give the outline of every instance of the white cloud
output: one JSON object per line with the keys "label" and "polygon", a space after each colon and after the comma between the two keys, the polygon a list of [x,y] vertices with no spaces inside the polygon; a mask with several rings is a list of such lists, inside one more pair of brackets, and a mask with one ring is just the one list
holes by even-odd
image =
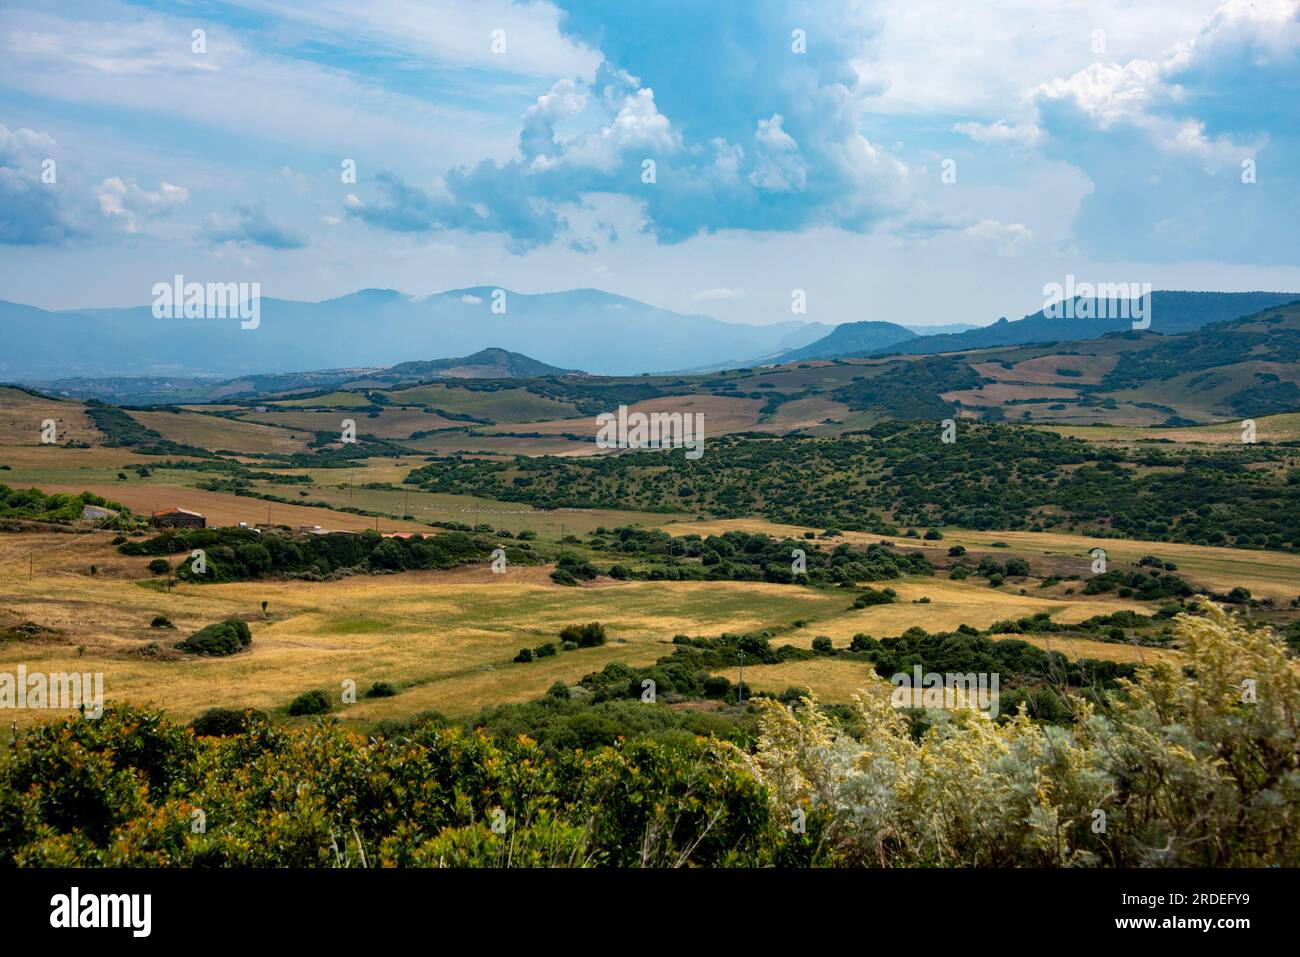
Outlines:
{"label": "white cloud", "polygon": [[127,233],[137,233],[139,219],[156,216],[183,205],[189,201],[189,191],[184,187],[162,182],[157,190],[152,191],[144,189],[134,182],[127,182],[120,177],[111,177],[104,180],[95,191],[101,214],[120,223]]}

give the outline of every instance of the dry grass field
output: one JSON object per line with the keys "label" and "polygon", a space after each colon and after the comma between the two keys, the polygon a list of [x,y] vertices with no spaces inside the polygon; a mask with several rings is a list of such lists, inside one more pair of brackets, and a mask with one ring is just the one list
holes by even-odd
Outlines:
{"label": "dry grass field", "polygon": [[44,420],[52,419],[56,425],[55,444],[76,443],[96,443],[102,438],[85,413],[81,403],[37,397],[18,389],[0,387],[0,443],[13,446],[32,446],[50,448],[42,445],[42,433]]}
{"label": "dry grass field", "polygon": [[[362,474],[358,473],[353,488],[347,487],[347,472],[336,474],[324,476],[331,484],[312,487],[309,491],[310,500],[327,502],[339,507],[350,506],[397,516],[410,515],[420,522],[440,521],[476,525],[482,523],[514,533],[524,530],[535,531],[544,538],[559,538],[568,533],[587,533],[600,526],[613,527],[632,524],[655,525],[674,517],[685,521],[692,517],[684,513],[673,515],[625,510],[564,508],[540,511],[522,503],[505,502],[465,495],[425,492],[413,487],[402,487],[398,490],[363,488]],[[257,482],[255,488],[283,495],[295,494],[289,487]],[[367,481],[383,481],[370,477]]]}
{"label": "dry grass field", "polygon": [[240,421],[266,424],[278,427],[307,432],[339,432],[343,419],[352,418],[358,435],[372,435],[384,439],[406,439],[416,432],[455,427],[462,427],[466,424],[418,409],[386,408],[375,418],[344,409],[336,411],[287,411],[249,412],[242,415]]}
{"label": "dry grass field", "polygon": [[[36,486],[48,493],[60,492],[74,494],[87,490],[122,504],[141,516],[170,507],[183,507],[203,514],[209,525],[235,526],[242,522],[252,525],[263,522],[287,525],[294,529],[299,525],[317,525],[330,530],[362,530],[376,527],[376,519],[327,509],[262,501],[258,499],[176,485],[123,483],[79,483],[68,485],[38,482]],[[430,531],[429,526],[393,518],[383,518],[379,520],[380,531]]]}
{"label": "dry grass field", "polygon": [[[1063,436],[1099,443],[1131,443],[1141,440],[1165,440],[1181,444],[1200,443],[1219,445],[1242,444],[1242,428],[1240,418],[1206,425],[1173,428],[1154,427],[1148,428],[1135,428],[1119,426],[1043,426]],[[1283,413],[1256,417],[1256,440],[1260,442],[1294,441],[1300,438],[1300,413]]]}
{"label": "dry grass field", "polygon": [[[1047,385],[1056,384],[1081,384],[1096,385],[1115,365],[1118,357],[1111,355],[1074,355],[1052,354],[1024,360],[1015,364],[1012,369],[1007,369],[997,362],[981,363],[972,366],[979,374],[995,380]],[[1058,369],[1067,369],[1077,372],[1079,376],[1065,376],[1058,373]]]}
{"label": "dry grass field", "polygon": [[256,423],[232,420],[205,414],[185,412],[149,412],[133,411],[129,415],[143,425],[160,433],[164,439],[209,450],[232,450],[248,453],[289,453],[303,451],[314,436],[307,431],[294,431]]}
{"label": "dry grass field", "polygon": [[[830,658],[818,658],[805,661],[793,661],[773,665],[745,666],[743,673],[743,681],[749,690],[779,694],[792,687],[813,692],[822,703],[835,704],[851,703],[854,692],[862,691],[887,695],[891,689],[889,684],[875,674],[869,662]],[[734,683],[741,681],[741,668],[735,667],[718,671]]]}
{"label": "dry grass field", "polygon": [[481,391],[453,387],[441,384],[427,384],[410,388],[394,390],[386,394],[394,405],[421,405],[455,413],[490,419],[500,423],[531,423],[570,417],[577,412],[572,405],[535,394],[524,388],[512,388],[493,391]]}
{"label": "dry grass field", "polygon": [[[755,583],[713,582],[611,582],[566,589],[551,582],[545,568],[518,567],[499,577],[483,566],[382,576],[361,575],[325,583],[274,581],[164,588],[147,573],[147,559],[120,556],[104,532],[83,535],[0,535],[0,626],[30,621],[57,631],[46,641],[0,643],[0,670],[101,671],[109,700],[156,703],[182,719],[217,705],[281,709],[300,692],[319,687],[337,700],[347,679],[363,691],[378,680],[400,688],[395,698],[365,699],[337,711],[342,720],[361,724],[433,709],[460,716],[488,705],[537,698],[557,679],[571,683],[613,661],[643,666],[670,652],[672,636],[774,631],[774,644],[810,645],[814,636],[827,635],[842,649],[859,631],[884,638],[916,625],[935,631],[1047,611],[1064,623],[1141,604],[1127,601],[1018,593],[935,577],[896,581],[899,603],[853,610],[850,592]],[[857,686],[866,666],[828,658],[745,670],[752,687],[779,691],[791,685],[810,686],[829,701],[844,701]],[[139,653],[153,641],[168,646],[204,625],[231,616],[249,620],[255,637],[251,649],[229,658],[159,660]],[[609,644],[521,664],[511,660],[519,649],[555,640],[564,624],[603,621],[612,636]],[[1130,661],[1132,647],[1091,642],[1085,653]],[[149,627],[159,613],[171,618],[176,630]],[[31,582],[25,555],[37,547]]]}
{"label": "dry grass field", "polygon": [[[574,681],[612,660],[644,665],[671,651],[672,635],[752,630],[800,616],[828,615],[843,604],[843,596],[766,584],[698,583],[611,583],[570,589],[551,583],[543,569],[521,567],[498,577],[484,567],[384,576],[359,576],[330,583],[266,582],[177,587],[171,592],[138,583],[147,579],[146,560],[118,557],[99,534],[74,542],[70,536],[48,536],[43,555],[32,582],[16,547],[32,537],[0,537],[0,623],[31,621],[60,631],[58,641],[0,643],[0,670],[103,671],[109,700],[152,701],[185,718],[217,704],[278,709],[303,690],[339,691],[347,678],[363,690],[381,679],[402,689],[397,698],[361,701],[340,714],[346,720],[364,721],[434,708],[459,715],[489,704],[535,698],[556,680]],[[154,640],[169,645],[204,625],[234,615],[250,620],[255,640],[249,651],[224,659],[154,660],[138,651]],[[612,642],[600,648],[575,650],[528,664],[511,663],[519,648],[555,640],[562,626],[596,620],[607,624]],[[165,614],[178,626],[174,631],[149,627],[154,615]],[[90,562],[100,565],[98,577],[87,574]],[[260,607],[267,600],[269,620],[262,622]]]}

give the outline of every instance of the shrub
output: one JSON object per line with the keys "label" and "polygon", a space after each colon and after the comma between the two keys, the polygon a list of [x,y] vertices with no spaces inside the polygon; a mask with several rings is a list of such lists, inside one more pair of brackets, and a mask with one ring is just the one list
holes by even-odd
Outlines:
{"label": "shrub", "polygon": [[559,700],[569,700],[572,696],[570,689],[567,684],[562,681],[557,680],[547,691],[547,697]]}
{"label": "shrub", "polygon": [[205,711],[193,721],[190,726],[197,737],[225,737],[247,733],[255,724],[265,721],[266,717],[264,712],[248,709],[241,710],[218,707],[214,707]]}
{"label": "shrub", "polygon": [[559,636],[562,641],[571,641],[583,648],[604,645],[607,640],[607,633],[604,625],[596,622],[583,625],[569,625],[561,629]]}
{"label": "shrub", "polygon": [[532,649],[528,648],[521,648],[513,660],[516,663],[528,663],[534,661],[534,655]]}
{"label": "shrub", "polygon": [[391,683],[379,681],[374,683],[365,693],[365,698],[384,698],[396,696],[397,690]]}
{"label": "shrub", "polygon": [[850,651],[855,652],[868,652],[877,650],[881,648],[880,642],[873,637],[864,633],[860,633],[853,636],[850,645]]}
{"label": "shrub", "polygon": [[833,653],[833,646],[831,638],[827,636],[816,636],[812,642],[812,650],[819,654],[829,654]]}
{"label": "shrub", "polygon": [[170,621],[168,617],[160,614],[153,618],[150,625],[151,628],[175,628],[174,624]]}
{"label": "shrub", "polygon": [[893,603],[896,593],[891,589],[879,590],[867,588],[858,595],[854,602],[854,608],[862,608],[882,604]]}
{"label": "shrub", "polygon": [[541,658],[553,656],[557,654],[557,646],[551,642],[547,642],[532,650],[535,658]]}
{"label": "shrub", "polygon": [[708,698],[725,698],[731,690],[731,682],[727,677],[719,675],[709,675],[702,682],[703,695]]}
{"label": "shrub", "polygon": [[155,558],[148,563],[148,570],[152,576],[167,574],[170,569],[170,564],[165,558]]}
{"label": "shrub", "polygon": [[330,709],[329,701],[325,693],[319,690],[310,690],[299,695],[288,705],[288,714],[292,716],[301,716],[327,713]]}
{"label": "shrub", "polygon": [[247,624],[240,619],[233,618],[206,626],[175,645],[177,649],[190,653],[205,656],[224,656],[234,654],[251,643],[252,637]]}

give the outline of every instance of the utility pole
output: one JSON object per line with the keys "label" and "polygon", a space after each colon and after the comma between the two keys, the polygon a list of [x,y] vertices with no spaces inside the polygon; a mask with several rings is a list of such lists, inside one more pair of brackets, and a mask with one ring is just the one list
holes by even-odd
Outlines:
{"label": "utility pole", "polygon": [[738,693],[738,706],[743,709],[743,649],[739,653],[739,659],[740,665],[739,670]]}
{"label": "utility pole", "polygon": [[31,552],[29,552],[29,581],[33,580],[32,579],[34,558],[34,550]]}

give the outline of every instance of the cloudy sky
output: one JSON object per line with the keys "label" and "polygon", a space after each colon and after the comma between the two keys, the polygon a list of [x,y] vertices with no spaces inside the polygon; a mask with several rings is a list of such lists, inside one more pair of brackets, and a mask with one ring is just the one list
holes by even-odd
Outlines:
{"label": "cloudy sky", "polygon": [[260,281],[264,296],[319,300],[374,286],[418,294],[487,283],[529,293],[592,286],[677,310],[754,323],[791,319],[791,290],[805,289],[810,321],[881,319],[918,324],[1015,318],[1041,307],[1044,284],[1065,280],[1150,282],[1157,288],[1300,291],[1300,0],[863,0],[548,0],[303,0],[149,3],[7,0],[0,9],[0,298],[52,308],[149,303],[151,285],[180,272],[193,281]]}

